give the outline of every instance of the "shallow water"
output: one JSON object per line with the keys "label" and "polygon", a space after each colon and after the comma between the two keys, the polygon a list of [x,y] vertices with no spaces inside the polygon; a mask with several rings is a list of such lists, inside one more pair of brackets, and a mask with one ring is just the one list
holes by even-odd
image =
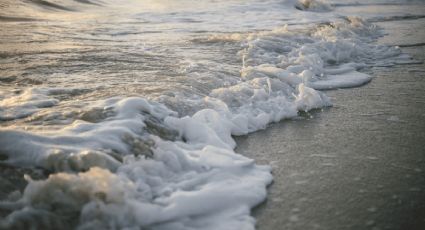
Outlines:
{"label": "shallow water", "polygon": [[0,4],[0,75],[0,153],[4,164],[20,167],[39,168],[50,178],[39,181],[30,181],[23,193],[1,203],[1,207],[10,213],[0,224],[6,228],[24,228],[32,225],[38,228],[126,228],[141,227],[155,229],[253,229],[255,221],[250,215],[250,209],[265,199],[267,186],[272,180],[269,166],[258,166],[250,159],[234,153],[235,143],[231,135],[241,135],[265,128],[270,123],[297,116],[299,112],[333,105],[331,101],[322,90],[360,86],[373,80],[364,70],[374,66],[417,63],[396,46],[375,44],[376,39],[384,34],[383,30],[371,22],[386,21],[402,17],[423,17],[425,4],[414,1],[360,1],[329,2],[315,1],[189,1],[129,1],[125,0],[91,1],[5,1]]}

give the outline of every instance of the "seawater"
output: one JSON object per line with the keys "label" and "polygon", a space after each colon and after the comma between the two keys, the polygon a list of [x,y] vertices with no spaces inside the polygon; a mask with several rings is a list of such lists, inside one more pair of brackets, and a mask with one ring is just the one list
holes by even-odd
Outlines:
{"label": "seawater", "polygon": [[[375,66],[389,66],[416,62],[397,47],[377,45],[373,41],[386,33],[372,22],[421,14],[425,6],[421,1],[360,1],[266,0],[199,1],[187,0],[165,1],[93,0],[19,1],[5,0],[0,5],[0,125],[0,152],[3,164],[41,170],[47,175],[45,179],[34,180],[27,176],[28,185],[25,190],[1,201],[0,208],[9,212],[0,222],[0,228],[5,229],[255,229],[255,221],[249,211],[267,197],[266,187],[273,181],[270,167],[258,165],[252,160],[233,152],[236,145],[232,135],[243,135],[267,127],[270,123],[297,116],[299,112],[331,106],[332,102],[326,95],[326,90],[360,86],[374,79],[363,70]],[[418,11],[405,10],[407,6]]]}

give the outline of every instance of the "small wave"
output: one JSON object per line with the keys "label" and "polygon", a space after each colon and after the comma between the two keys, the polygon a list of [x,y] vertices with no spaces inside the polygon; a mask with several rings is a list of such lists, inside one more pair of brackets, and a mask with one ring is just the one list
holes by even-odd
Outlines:
{"label": "small wave", "polygon": [[266,77],[277,78],[290,84],[295,85],[302,83],[310,87],[321,90],[328,89],[360,86],[370,81],[371,77],[358,71],[359,69],[376,64],[394,64],[401,59],[409,59],[401,54],[400,48],[369,44],[381,35],[377,27],[358,18],[346,18],[346,22],[337,22],[321,25],[309,33],[302,33],[284,28],[269,32],[254,35],[248,40],[247,47],[243,52],[245,62],[242,77],[250,79],[261,76]]}
{"label": "small wave", "polygon": [[364,3],[359,2],[351,3],[332,3],[331,6],[336,7],[348,7],[367,6],[399,6],[401,5],[412,4],[412,5],[423,2],[421,1],[423,0],[410,0],[400,1],[401,0],[394,2],[382,2]]}
{"label": "small wave", "polygon": [[31,18],[21,17],[5,16],[1,16],[0,14],[0,21],[11,22],[18,22],[33,21],[37,19]]}
{"label": "small wave", "polygon": [[97,1],[95,2],[96,1],[84,0],[73,0],[80,3],[95,5],[99,6],[103,5],[101,3]]}
{"label": "small wave", "polygon": [[399,16],[383,17],[378,17],[369,19],[368,21],[373,22],[382,22],[395,21],[412,20],[416,20],[425,18],[425,15],[401,15],[403,16]]}
{"label": "small wave", "polygon": [[333,7],[329,4],[324,1],[320,0],[298,0],[296,4],[295,3],[295,8],[299,10],[305,11],[324,12],[332,11],[333,9]]}
{"label": "small wave", "polygon": [[37,6],[40,6],[49,9],[63,10],[68,11],[75,11],[75,10],[69,7],[68,7],[54,3],[44,0],[29,0],[29,2]]}
{"label": "small wave", "polygon": [[401,44],[397,46],[401,47],[416,47],[425,46],[425,42],[421,42],[421,43],[405,44]]}
{"label": "small wave", "polygon": [[55,1],[41,0],[3,0],[0,4],[0,21],[9,22],[33,21],[36,20],[45,20],[47,16],[42,14],[47,13],[69,13],[81,11],[87,8],[88,5],[95,6],[100,6],[103,4],[99,1],[85,0],[59,0]]}
{"label": "small wave", "polygon": [[6,95],[1,95],[1,97],[5,99],[0,100],[0,121],[5,121],[24,118],[29,116],[39,111],[44,108],[52,107],[56,105],[60,102],[59,98],[64,97],[64,95],[70,96],[73,95],[77,95],[88,91],[84,89],[46,88],[33,88],[35,87],[24,90],[23,92],[12,92]]}

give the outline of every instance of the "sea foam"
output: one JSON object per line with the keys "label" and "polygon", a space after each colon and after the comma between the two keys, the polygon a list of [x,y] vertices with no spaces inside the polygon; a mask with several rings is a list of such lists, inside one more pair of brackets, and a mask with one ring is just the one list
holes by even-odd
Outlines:
{"label": "sea foam", "polygon": [[[255,229],[255,221],[250,214],[250,210],[266,199],[266,187],[272,182],[271,167],[256,165],[254,161],[234,152],[235,142],[231,135],[243,135],[266,127],[270,123],[297,116],[298,112],[332,105],[329,98],[319,90],[359,86],[371,80],[371,76],[358,72],[363,68],[380,64],[390,64],[409,59],[401,54],[400,49],[370,44],[380,33],[376,27],[357,18],[347,18],[343,20],[302,30],[285,27],[272,30],[224,37],[216,36],[207,42],[239,42],[243,49],[238,53],[244,61],[239,82],[228,86],[214,89],[203,98],[195,99],[180,97],[179,101],[183,104],[194,102],[199,109],[192,113],[180,114],[157,101],[136,97],[111,98],[97,101],[95,106],[87,110],[89,114],[78,116],[58,130],[27,132],[3,128],[0,133],[0,153],[6,157],[5,163],[21,167],[40,167],[49,175],[47,179],[37,181],[27,178],[29,184],[18,200],[0,202],[0,208],[9,210],[10,214],[0,222],[0,228],[13,229],[37,228],[45,229]],[[62,102],[54,97],[55,89],[31,89],[1,101],[3,119],[15,119],[35,113],[47,106],[57,106]]]}

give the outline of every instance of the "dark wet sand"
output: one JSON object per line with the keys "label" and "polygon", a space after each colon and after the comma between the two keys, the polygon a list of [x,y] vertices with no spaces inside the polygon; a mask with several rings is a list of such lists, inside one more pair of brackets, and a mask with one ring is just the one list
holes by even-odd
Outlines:
{"label": "dark wet sand", "polygon": [[[320,229],[332,230],[351,229],[382,229],[425,230],[425,64],[415,64],[374,68],[367,71],[377,77],[369,84],[359,88],[329,91],[325,93],[332,98],[334,106],[325,110],[312,112],[310,118],[302,118],[274,124],[266,130],[237,138],[238,146],[236,151],[254,159],[261,164],[270,164],[273,168],[274,182],[269,188],[269,195],[267,201],[252,211],[257,219],[257,230],[297,230]],[[378,42],[395,45],[405,45],[404,52],[411,54],[418,60],[425,60],[425,46],[410,46],[424,42],[425,19],[418,19],[378,23],[390,33]]]}

